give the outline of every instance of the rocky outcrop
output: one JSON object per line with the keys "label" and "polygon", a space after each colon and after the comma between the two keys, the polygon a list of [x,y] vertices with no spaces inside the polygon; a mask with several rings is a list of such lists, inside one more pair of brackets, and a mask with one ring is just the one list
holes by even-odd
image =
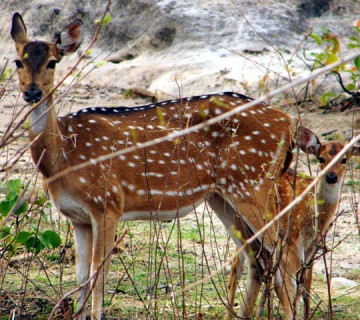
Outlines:
{"label": "rocky outcrop", "polygon": [[[340,1],[318,0],[255,1],[247,0],[184,0],[180,1],[172,0],[124,0],[113,2],[111,6],[111,20],[103,29],[92,56],[103,53],[102,58],[110,62],[87,79],[94,84],[116,84],[125,88],[134,85],[155,91],[161,90],[178,96],[179,84],[185,95],[225,89],[254,88],[264,75],[276,72],[278,80],[283,81],[279,74],[286,76],[284,64],[275,50],[283,51],[285,59],[292,57],[308,28],[324,26],[330,29],[334,28],[337,32],[345,32],[351,30],[351,20],[355,18],[350,12],[359,12],[360,3],[354,2],[344,4]],[[89,42],[96,27],[95,20],[100,18],[107,3],[107,0],[65,0],[58,2],[43,0],[33,0],[25,1],[0,1],[0,9],[2,13],[0,20],[1,41],[0,54],[5,57],[11,56],[13,49],[9,33],[12,12],[18,11],[22,14],[29,28],[30,35],[40,39],[55,32],[68,21],[77,18],[84,20],[85,34],[85,44]],[[295,60],[293,67],[298,74],[299,67],[305,69],[305,64]],[[240,52],[244,57],[236,56],[233,51]]]}

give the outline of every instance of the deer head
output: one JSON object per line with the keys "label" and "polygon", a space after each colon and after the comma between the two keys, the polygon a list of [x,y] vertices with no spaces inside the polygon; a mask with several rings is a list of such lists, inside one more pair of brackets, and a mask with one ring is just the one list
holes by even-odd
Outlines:
{"label": "deer head", "polygon": [[18,57],[15,61],[18,73],[20,86],[25,101],[30,103],[33,102],[37,103],[46,95],[51,91],[54,83],[54,75],[56,64],[61,60],[64,55],[70,54],[76,51],[82,41],[82,20],[76,20],[71,23],[60,32],[56,34],[53,42],[33,41],[29,40],[27,36],[27,31],[23,19],[19,13],[14,13],[12,22],[11,35],[16,45]]}

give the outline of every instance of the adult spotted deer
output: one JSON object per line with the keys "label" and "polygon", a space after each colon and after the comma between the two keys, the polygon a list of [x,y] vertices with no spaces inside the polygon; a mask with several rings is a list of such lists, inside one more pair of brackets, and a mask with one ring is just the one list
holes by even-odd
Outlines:
{"label": "adult spotted deer", "polygon": [[[264,213],[276,203],[267,195],[273,184],[273,178],[283,170],[289,161],[290,133],[291,122],[288,115],[265,104],[259,104],[249,109],[198,131],[172,141],[168,140],[152,147],[144,148],[98,163],[93,161],[91,166],[63,175],[45,186],[59,211],[72,222],[75,237],[77,281],[80,285],[97,272],[103,260],[113,248],[118,221],[159,219],[166,220],[183,217],[205,201],[212,207],[229,232],[233,236],[232,226],[238,224],[241,217],[253,231],[268,221]],[[30,115],[29,137],[32,141],[31,154],[45,180],[73,166],[136,144],[162,137],[173,131],[197,124],[246,103],[252,99],[236,93],[224,93],[179,99],[141,106],[108,108],[92,107],[61,117],[56,117],[51,89],[54,85],[54,75],[55,67],[65,55],[75,52],[82,40],[82,24],[80,20],[76,20],[63,29],[53,42],[33,41],[28,39],[25,25],[20,14],[14,13],[11,34],[15,42],[18,55],[16,62],[21,90],[27,103],[41,103]],[[100,319],[105,277],[110,264],[107,260],[97,279],[92,281],[92,319]],[[90,286],[85,286],[79,291],[77,304],[81,318],[85,317],[86,312],[83,308]],[[267,246],[271,246],[276,230],[270,228],[264,236]],[[239,239],[233,238],[240,245]],[[46,99],[39,101],[48,94]]]}
{"label": "adult spotted deer", "polygon": [[[326,174],[321,178],[317,187],[316,198],[313,193],[309,193],[294,209],[290,226],[288,239],[284,244],[280,267],[275,277],[275,290],[285,310],[287,320],[294,319],[297,312],[298,300],[302,294],[304,305],[304,319],[310,319],[310,297],[312,278],[312,259],[328,229],[338,208],[342,184],[346,169],[346,161],[352,154],[359,155],[359,146],[354,146],[349,153],[337,161]],[[315,133],[304,127],[298,127],[298,145],[304,153],[316,155],[322,171],[345,146],[340,142],[329,142],[322,145]],[[281,210],[291,203],[294,198],[294,190],[297,195],[302,193],[312,181],[312,178],[300,177],[294,178],[294,170],[290,170],[278,178],[277,189],[278,200],[280,205],[279,210]],[[256,268],[255,256],[249,262],[249,274],[254,276],[250,276],[246,291],[251,291],[244,295],[243,308],[240,315],[241,318],[250,318],[262,280],[256,282],[256,279],[261,279],[261,270]],[[237,287],[237,280],[243,268],[244,260],[241,256],[233,261],[229,284],[230,292],[230,305],[232,306],[234,302],[235,291]],[[289,221],[288,215],[280,220],[280,238],[284,240]],[[226,319],[232,319],[231,307],[227,313]]]}

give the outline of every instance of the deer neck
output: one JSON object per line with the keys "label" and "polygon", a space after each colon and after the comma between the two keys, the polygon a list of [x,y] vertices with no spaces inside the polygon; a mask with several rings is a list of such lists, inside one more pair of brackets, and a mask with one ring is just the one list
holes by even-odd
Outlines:
{"label": "deer neck", "polygon": [[332,205],[337,205],[337,204],[339,200],[341,189],[341,180],[339,177],[339,181],[337,183],[331,184],[327,183],[324,178],[321,180],[318,193],[318,198],[323,201],[321,201],[320,204],[323,203],[323,204]]}
{"label": "deer neck", "polygon": [[29,136],[32,143],[30,148],[32,157],[34,161],[39,167],[40,172],[45,176],[48,177],[53,173],[54,166],[59,156],[62,146],[63,139],[58,126],[56,114],[53,107],[53,98],[51,96],[41,104],[34,110],[33,110],[29,116]]}
{"label": "deer neck", "polygon": [[318,196],[318,200],[319,224],[319,228],[321,233],[328,227],[332,220],[333,216],[337,209],[341,191],[341,177],[338,182],[334,184],[330,184],[325,181],[325,179],[322,179],[319,187]]}

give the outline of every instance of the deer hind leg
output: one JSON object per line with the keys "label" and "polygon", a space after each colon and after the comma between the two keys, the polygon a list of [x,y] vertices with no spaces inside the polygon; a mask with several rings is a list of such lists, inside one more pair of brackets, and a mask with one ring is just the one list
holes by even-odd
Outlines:
{"label": "deer hind leg", "polygon": [[[73,227],[75,240],[76,264],[77,284],[82,285],[88,281],[90,266],[91,257],[92,251],[92,229],[90,225],[77,224],[73,223]],[[82,320],[86,318],[86,305],[87,303],[86,298],[88,294],[89,290],[89,284],[82,287],[78,293],[75,313],[80,312],[78,319]]]}
{"label": "deer hind leg", "polygon": [[[207,201],[218,217],[222,222],[230,235],[237,245],[241,247],[243,242],[232,232],[233,228],[240,231],[244,238],[250,237],[249,231],[243,220],[241,219],[239,214],[229,203],[225,198],[217,194],[213,194],[208,197]],[[258,293],[261,287],[261,281],[262,277],[259,265],[251,248],[247,246],[244,251],[249,265],[249,274],[246,293],[240,304],[241,306],[241,318],[250,318],[255,304]],[[232,311],[228,311],[228,313],[232,314]]]}
{"label": "deer hind leg", "polygon": [[[107,274],[110,264],[110,256],[107,260],[106,258],[113,248],[118,221],[116,217],[111,217],[111,213],[106,213],[106,217],[99,217],[98,221],[94,221],[92,225],[93,229],[93,247],[91,268],[92,282],[91,281],[92,289],[92,312],[91,316],[92,320],[100,320],[103,300],[104,287]],[[100,267],[104,261],[105,258],[106,260],[102,267]]]}
{"label": "deer hind leg", "polygon": [[229,291],[229,296],[228,300],[229,304],[229,309],[228,307],[226,315],[224,319],[225,320],[232,320],[233,318],[234,313],[233,309],[235,300],[235,295],[238,284],[244,269],[245,256],[242,254],[238,255],[236,255],[232,262],[228,287]]}

